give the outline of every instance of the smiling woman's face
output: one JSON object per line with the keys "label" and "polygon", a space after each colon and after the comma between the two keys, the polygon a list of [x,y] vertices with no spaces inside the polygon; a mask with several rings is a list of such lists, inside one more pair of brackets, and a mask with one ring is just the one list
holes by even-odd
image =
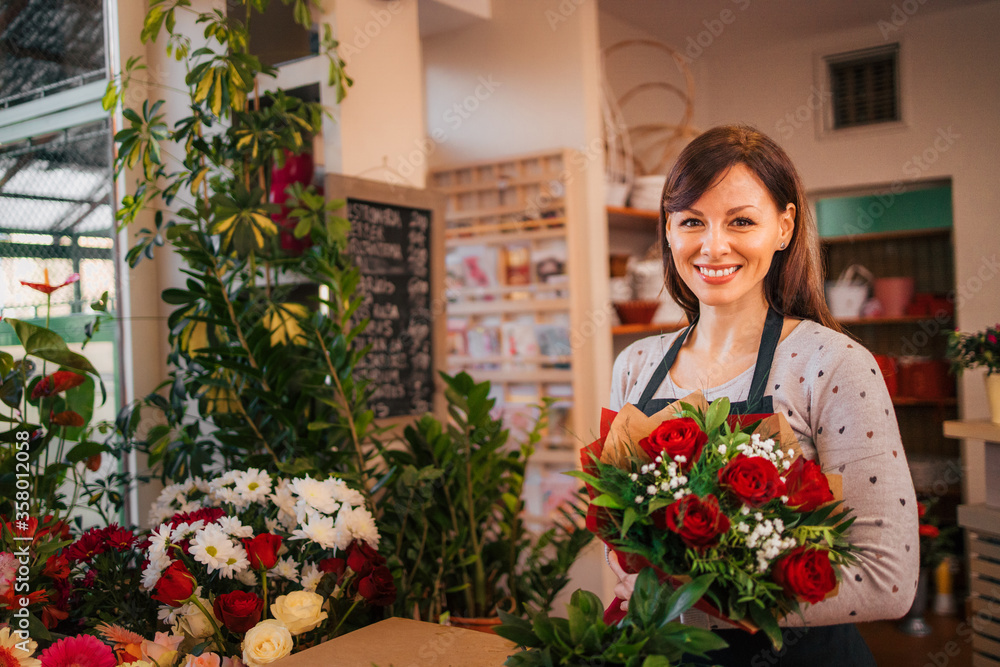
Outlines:
{"label": "smiling woman's face", "polygon": [[703,305],[716,307],[764,302],[763,281],[770,267],[774,253],[781,250],[781,244],[790,242],[794,225],[795,207],[791,202],[783,209],[778,209],[764,185],[754,173],[743,164],[736,164],[726,173],[725,177],[710,188],[688,209],[670,214],[667,220],[666,233],[674,263],[680,277]]}

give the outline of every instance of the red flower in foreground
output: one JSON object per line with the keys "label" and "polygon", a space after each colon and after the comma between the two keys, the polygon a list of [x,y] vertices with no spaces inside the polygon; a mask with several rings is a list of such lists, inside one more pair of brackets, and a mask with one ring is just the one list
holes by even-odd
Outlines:
{"label": "red flower in foreground", "polygon": [[837,585],[836,577],[827,552],[825,550],[800,546],[775,563],[773,574],[775,581],[780,584],[788,595],[813,603],[820,602]]}
{"label": "red flower in foreground", "polygon": [[43,569],[43,575],[56,580],[66,579],[70,575],[69,561],[63,554],[58,555],[53,555],[49,556]]}
{"label": "red flower in foreground", "polygon": [[762,457],[757,456],[749,457],[743,454],[738,454],[723,468],[718,471],[717,475],[720,486],[730,492],[746,505],[758,507],[786,493],[786,487],[773,463]]}
{"label": "red flower in foreground", "polygon": [[45,294],[49,295],[61,288],[76,282],[80,280],[80,275],[76,273],[70,275],[63,283],[56,285],[50,284],[48,269],[44,269],[44,283],[35,283],[24,281],[20,281],[22,285],[29,287]]}
{"label": "red flower in foreground", "polygon": [[42,667],[115,667],[117,663],[114,653],[110,647],[91,635],[79,635],[74,637],[67,637],[60,640],[43,651],[39,656]]}
{"label": "red flower in foreground", "polygon": [[278,559],[277,553],[281,546],[282,540],[280,536],[269,533],[263,533],[250,538],[244,538],[242,541],[250,563],[250,568],[255,570],[264,569],[271,569],[276,563]]}
{"label": "red flower in foreground", "polygon": [[938,527],[931,525],[926,524],[922,524],[918,526],[919,535],[922,537],[932,538],[930,539],[936,538],[940,535],[940,531]]}
{"label": "red flower in foreground", "polygon": [[57,371],[41,379],[32,390],[31,399],[36,400],[42,397],[48,397],[62,392],[80,385],[84,382],[86,376],[70,371]]}
{"label": "red flower in foreground", "polygon": [[730,520],[719,509],[718,499],[711,493],[700,499],[692,493],[667,506],[665,513],[666,528],[678,534],[688,547],[700,550],[717,544],[720,536],[730,530]]}
{"label": "red flower in foreground", "polygon": [[230,631],[240,634],[245,633],[260,621],[263,608],[263,600],[253,593],[239,590],[219,595],[213,602],[213,610],[216,616]]}
{"label": "red flower in foreground", "polygon": [[640,447],[652,460],[661,455],[666,460],[673,461],[676,456],[683,456],[686,460],[679,466],[683,470],[689,470],[701,455],[703,447],[707,441],[707,436],[699,427],[693,419],[684,417],[663,421],[651,434],[639,442]]}
{"label": "red flower in foreground", "polygon": [[227,514],[222,508],[212,507],[210,508],[204,508],[189,512],[177,513],[163,523],[169,524],[172,529],[177,527],[182,523],[193,523],[200,520],[208,524],[216,521]]}
{"label": "red flower in foreground", "polygon": [[195,587],[195,580],[181,561],[175,561],[163,571],[151,597],[156,600],[173,607],[178,607],[191,597]]}
{"label": "red flower in foreground", "polygon": [[801,457],[796,458],[787,472],[785,479],[788,499],[787,505],[799,512],[806,512],[814,510],[826,503],[834,500],[834,496],[830,488],[828,479],[816,462]]}
{"label": "red flower in foreground", "polygon": [[94,557],[106,551],[106,543],[100,528],[92,528],[86,532],[75,542],[65,549],[64,554],[71,563],[79,562],[90,563]]}

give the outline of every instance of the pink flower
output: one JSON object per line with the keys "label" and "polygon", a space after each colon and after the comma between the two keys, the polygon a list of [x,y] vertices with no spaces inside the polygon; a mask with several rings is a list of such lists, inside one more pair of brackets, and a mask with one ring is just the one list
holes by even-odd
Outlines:
{"label": "pink flower", "polygon": [[96,638],[90,635],[80,635],[73,637],[67,637],[53,644],[39,655],[42,667],[116,667],[117,661],[111,648]]}
{"label": "pink flower", "polygon": [[996,335],[995,335],[991,333],[987,337],[990,343],[996,344],[998,339],[997,339]]}
{"label": "pink flower", "polygon": [[221,660],[219,654],[208,652],[210,653],[202,653],[200,656],[188,655],[183,667],[221,667]]}

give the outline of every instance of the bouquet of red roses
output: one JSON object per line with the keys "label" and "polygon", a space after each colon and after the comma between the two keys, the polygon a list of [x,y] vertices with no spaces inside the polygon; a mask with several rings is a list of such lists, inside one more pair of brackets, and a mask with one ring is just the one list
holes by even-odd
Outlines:
{"label": "bouquet of red roses", "polygon": [[780,617],[801,611],[800,602],[815,603],[835,594],[841,567],[856,561],[855,550],[844,537],[854,518],[840,506],[840,476],[824,474],[817,463],[803,458],[797,440],[782,415],[730,415],[729,399],[721,398],[710,405],[696,393],[649,418],[630,404],[617,413],[605,410],[602,419],[601,438],[582,450],[583,472],[571,473],[587,483],[591,498],[587,524],[615,552],[624,570],[632,573],[652,565],[663,579],[676,583],[704,574],[717,575],[698,608],[751,631],[763,630],[777,648],[781,646]]}

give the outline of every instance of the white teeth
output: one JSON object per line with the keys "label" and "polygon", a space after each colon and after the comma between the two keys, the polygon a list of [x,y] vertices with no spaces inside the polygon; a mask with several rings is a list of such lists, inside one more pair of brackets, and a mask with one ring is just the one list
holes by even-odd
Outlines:
{"label": "white teeth", "polygon": [[721,270],[708,269],[703,267],[698,267],[698,270],[704,275],[711,277],[721,277],[730,275],[736,271],[739,267],[734,267],[736,266]]}

